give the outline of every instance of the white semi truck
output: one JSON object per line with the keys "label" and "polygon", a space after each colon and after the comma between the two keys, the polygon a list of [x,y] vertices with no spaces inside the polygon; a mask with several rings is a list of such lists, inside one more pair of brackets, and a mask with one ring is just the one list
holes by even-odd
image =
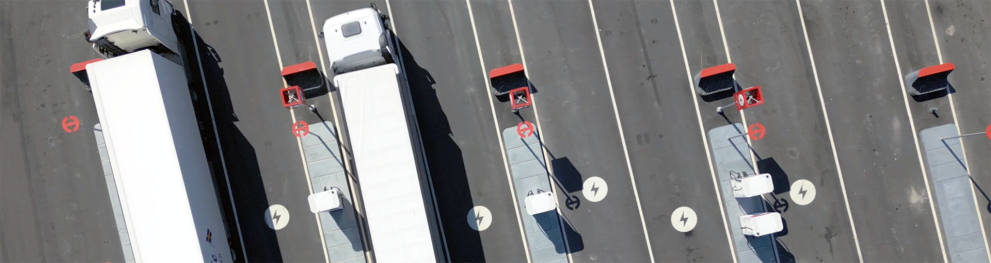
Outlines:
{"label": "white semi truck", "polygon": [[116,186],[122,216],[127,233],[121,244],[129,244],[135,262],[233,262],[222,208],[203,144],[183,61],[180,41],[173,24],[174,9],[167,0],[89,0],[87,9],[89,21],[88,40],[105,59],[97,59],[72,65],[72,73],[87,77],[96,106],[109,163]]}
{"label": "white semi truck", "polygon": [[373,255],[376,262],[429,262],[448,261],[446,247],[433,195],[433,190],[409,89],[403,68],[398,42],[388,29],[388,18],[373,7],[343,13],[327,19],[322,28],[334,74],[333,83],[339,90],[354,162],[355,172],[360,182],[359,188],[367,222]]}

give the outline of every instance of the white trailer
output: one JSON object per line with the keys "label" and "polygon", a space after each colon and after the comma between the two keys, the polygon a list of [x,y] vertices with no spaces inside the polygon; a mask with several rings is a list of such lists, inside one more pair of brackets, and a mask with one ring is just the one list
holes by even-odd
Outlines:
{"label": "white trailer", "polygon": [[148,50],[144,50],[93,63],[87,64],[86,69],[103,132],[107,150],[118,192],[130,243],[137,262],[214,262],[231,261],[231,255],[214,183],[206,157],[183,68],[174,62]]}
{"label": "white trailer", "polygon": [[172,22],[178,15],[168,0],[91,0],[87,2],[88,28],[86,39],[106,60],[97,59],[74,64],[70,70],[87,83],[93,94],[102,132],[106,156],[115,183],[123,224],[117,227],[127,230],[121,241],[131,247],[125,253],[128,262],[214,262],[233,261],[223,212],[204,147],[187,80],[187,73],[182,56],[182,42],[175,32],[183,27]]}
{"label": "white trailer", "polygon": [[[323,32],[335,76],[333,82],[339,90],[354,161],[355,172],[360,181],[360,193],[368,226],[373,255],[376,262],[430,262],[447,261],[446,248],[435,205],[432,186],[407,82],[401,66],[401,57],[396,53],[398,45],[387,28],[386,17],[373,7],[352,11],[329,18],[324,23]],[[399,61],[398,65],[392,62],[393,58]]]}

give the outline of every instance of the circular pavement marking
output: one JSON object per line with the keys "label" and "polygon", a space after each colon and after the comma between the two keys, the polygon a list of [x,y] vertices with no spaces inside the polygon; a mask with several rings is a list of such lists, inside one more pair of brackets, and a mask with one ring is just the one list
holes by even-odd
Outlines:
{"label": "circular pavement marking", "polygon": [[477,231],[484,231],[490,226],[492,222],[492,218],[490,210],[483,206],[476,206],[468,211],[467,216],[467,221],[469,226],[473,229]]}
{"label": "circular pavement marking", "polygon": [[692,208],[686,206],[682,206],[674,210],[671,217],[671,221],[672,225],[677,231],[685,233],[693,230],[696,225],[698,220],[697,216],[695,212]]}
{"label": "circular pavement marking", "polygon": [[585,180],[583,184],[583,194],[586,199],[592,202],[598,202],[604,199],[608,192],[608,187],[606,183],[602,178],[593,176]]}
{"label": "circular pavement marking", "polygon": [[815,199],[816,195],[816,190],[814,185],[810,181],[803,179],[795,181],[792,185],[790,192],[790,196],[795,203],[799,205],[806,205],[810,203]]}
{"label": "circular pavement marking", "polygon": [[274,204],[268,208],[265,212],[265,221],[267,225],[271,228],[275,230],[280,230],[286,227],[290,219],[290,215],[286,207],[278,204]]}

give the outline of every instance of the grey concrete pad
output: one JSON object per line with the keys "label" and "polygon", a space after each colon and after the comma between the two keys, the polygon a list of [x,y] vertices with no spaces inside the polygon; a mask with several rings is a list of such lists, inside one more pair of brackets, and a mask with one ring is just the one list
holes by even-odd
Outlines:
{"label": "grey concrete pad", "polygon": [[989,262],[986,245],[983,235],[977,208],[972,187],[971,178],[962,162],[963,154],[958,138],[942,140],[942,138],[958,136],[957,127],[953,123],[921,130],[920,137],[924,146],[927,166],[930,171],[929,175],[932,180],[935,199],[937,206],[949,256],[953,262]]}
{"label": "grey concrete pad", "polygon": [[114,177],[101,127],[98,122],[93,128],[96,141],[104,171],[104,178],[106,182],[112,209],[116,226],[120,235],[120,242],[125,259],[125,262],[130,263],[134,262],[133,250],[131,246],[127,228],[125,223],[123,215],[116,183]]}
{"label": "grey concrete pad", "polygon": [[[712,129],[708,133],[714,159],[717,163],[717,173],[724,204],[727,211],[726,214],[739,262],[769,262],[777,260],[777,253],[774,245],[776,241],[772,234],[760,237],[745,236],[742,232],[739,217],[744,215],[767,212],[764,201],[761,197],[741,198],[735,198],[732,191],[731,181],[737,176],[746,174],[753,175],[754,171],[751,163],[750,148],[744,136],[735,136],[743,134],[744,128],[743,124],[736,123]],[[731,136],[737,137],[727,138]]]}
{"label": "grey concrete pad", "polygon": [[515,193],[523,223],[532,261],[540,263],[567,259],[567,254],[558,216],[558,210],[547,212],[532,216],[526,213],[525,199],[529,193],[537,193],[541,191],[552,191],[551,184],[545,168],[539,165],[532,165],[544,163],[540,142],[535,134],[522,140],[516,132],[516,127],[511,127],[503,130],[504,145],[514,145],[514,149],[507,147],[506,151],[509,158],[509,163],[512,168],[511,172],[515,188]]}
{"label": "grey concrete pad", "polygon": [[353,200],[342,162],[336,133],[332,129],[333,123],[328,121],[323,123],[316,123],[310,126],[309,134],[302,137],[304,148],[304,155],[311,178],[314,193],[336,188],[340,189],[342,196],[342,202],[344,209],[319,213],[320,220],[330,262],[335,262],[356,259],[364,259],[365,255],[360,232],[356,220]]}

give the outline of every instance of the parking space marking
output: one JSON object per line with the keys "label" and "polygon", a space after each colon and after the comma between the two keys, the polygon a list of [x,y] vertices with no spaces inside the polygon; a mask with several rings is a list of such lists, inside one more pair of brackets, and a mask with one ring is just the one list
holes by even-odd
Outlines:
{"label": "parking space marking", "polygon": [[836,172],[838,177],[845,206],[852,232],[856,250],[858,254],[859,261],[863,262],[863,255],[860,247],[859,240],[854,222],[842,171],[839,161],[836,145],[830,123],[818,75],[805,21],[803,12],[801,6],[800,0],[795,0],[799,15],[799,19],[801,23],[804,37],[816,87],[818,97],[823,115],[833,157],[836,168]]}
{"label": "parking space marking", "polygon": [[[525,53],[523,49],[522,41],[520,36],[518,23],[516,18],[512,0],[508,0],[509,9],[518,47],[520,51],[521,62],[524,68],[524,74],[527,79],[530,79],[529,72],[525,57]],[[537,129],[541,131],[543,130],[541,124],[537,107],[537,94],[531,94],[531,101],[536,121]],[[550,160],[549,155],[541,139],[540,141],[541,149],[544,160]],[[547,172],[549,177],[553,175],[552,173],[553,169],[550,161],[545,162]],[[560,229],[565,229],[563,216],[558,216],[558,221]],[[571,246],[567,235],[563,235],[563,239],[566,247],[570,248]],[[555,194],[559,191],[557,184],[552,184],[551,188],[551,192]],[[568,249],[567,254],[568,262],[574,262],[570,249]],[[561,207],[560,202],[556,197],[555,202],[557,207]]]}
{"label": "parking space marking", "polygon": [[196,32],[193,26],[192,16],[190,12],[188,0],[183,0],[183,4],[185,8],[191,36],[193,49],[196,55],[197,63],[210,115],[211,123],[221,164],[225,179],[232,210],[233,212],[239,240],[241,246],[242,254],[245,263],[249,262],[246,252],[242,251],[245,249],[243,236],[236,206],[231,188],[226,162],[220,141],[210,96],[210,94],[204,73],[200,55],[198,42],[195,36]]}
{"label": "parking space marking", "polygon": [[680,232],[685,233],[692,231],[697,224],[698,219],[697,215],[693,209],[686,206],[682,206],[673,211],[671,215],[671,221],[672,225],[676,230]]}
{"label": "parking space marking", "polygon": [[[628,172],[631,181],[632,189],[634,195],[643,232],[645,237],[645,241],[651,262],[654,262],[654,258],[651,244],[644,217],[635,177],[633,172],[628,149],[626,142],[621,120],[618,111],[618,107],[616,102],[614,89],[612,83],[605,55],[594,7],[592,0],[588,0],[590,11],[604,71],[606,80],[615,117],[617,122],[617,126]],[[600,200],[606,196],[604,190],[601,197],[594,197]],[[605,185],[604,180],[602,185]],[[597,201],[590,200],[596,203]]]}
{"label": "parking space marking", "polygon": [[900,84],[906,110],[908,115],[914,143],[918,159],[925,184],[928,198],[936,229],[937,235],[940,245],[940,249],[944,262],[949,262],[948,260],[940,223],[935,206],[935,201],[932,196],[932,189],[929,182],[928,174],[925,167],[923,167],[924,161],[922,155],[918,136],[914,122],[914,118],[909,104],[907,92],[899,62],[897,56],[896,48],[894,42],[884,0],[880,0],[887,33],[897,74],[897,78]]}
{"label": "parking space marking", "polygon": [[274,204],[264,211],[265,222],[271,229],[276,230],[280,230],[286,227],[290,219],[290,214],[285,206],[278,204]]}
{"label": "parking space marking", "polygon": [[[940,64],[944,63],[943,57],[941,52],[940,47],[936,33],[933,18],[931,14],[931,9],[929,4],[929,0],[925,0],[927,14],[936,49],[938,59]],[[957,134],[961,134],[959,120],[956,111],[955,104],[953,98],[954,97],[953,93],[947,93],[948,99],[951,109],[951,115],[953,118],[955,126],[957,130]],[[980,225],[985,245],[985,249],[987,253],[987,257],[991,260],[991,248],[988,243],[987,235],[984,224],[982,223]],[[975,208],[978,212],[977,214],[979,222],[984,222],[983,221],[981,210],[978,204],[976,193],[973,184],[971,187],[972,197],[974,198]],[[965,145],[961,140],[960,146],[965,166],[967,170],[967,174],[971,175],[969,162],[967,156]]]}
{"label": "parking space marking", "polygon": [[672,12],[680,46],[684,64],[686,71],[686,75],[692,96],[691,100],[693,101],[702,139],[708,165],[713,182],[714,190],[717,196],[718,204],[720,213],[727,239],[728,244],[732,257],[734,263],[738,263],[738,260],[733,243],[733,238],[730,232],[729,225],[721,195],[716,172],[714,169],[712,154],[709,150],[709,144],[702,119],[698,102],[698,95],[695,90],[691,73],[691,69],[689,64],[682,34],[681,32],[675,5],[673,0],[669,1]]}
{"label": "parking space marking", "polygon": [[[334,120],[340,153],[344,167],[350,194],[354,203],[352,206],[355,210],[356,214],[361,215],[363,214],[363,203],[361,198],[357,191],[357,187],[353,180],[349,152],[340,137],[340,119],[338,115],[334,92],[328,92],[328,98]],[[310,0],[306,0],[306,4],[311,27],[321,66],[326,74],[327,68],[322,52],[322,48],[317,31]],[[364,249],[365,259],[371,259],[371,253],[368,248],[369,239],[368,234],[363,216],[358,216],[356,219],[359,232],[362,236],[361,242]],[[324,83],[330,88],[330,80],[325,78]]]}
{"label": "parking space marking", "polygon": [[480,232],[486,230],[492,224],[493,220],[492,215],[490,210],[484,206],[476,206],[468,211],[467,215],[466,220],[469,226],[473,229]]}
{"label": "parking space marking", "polygon": [[607,196],[608,192],[608,184],[602,178],[597,176],[593,176],[585,180],[583,184],[583,194],[586,199],[592,202],[598,202],[603,200]]}
{"label": "parking space marking", "polygon": [[811,203],[815,199],[816,195],[816,189],[813,183],[805,179],[801,179],[795,181],[790,188],[790,196],[795,203],[799,205],[807,205]]}
{"label": "parking space marking", "polygon": [[[501,155],[506,173],[507,180],[510,187],[509,190],[513,199],[514,213],[516,217],[520,232],[526,258],[528,263],[532,262],[529,245],[526,239],[526,235],[519,210],[519,205],[515,197],[515,186],[513,181],[507,156],[505,150],[500,150]],[[484,59],[481,48],[473,13],[470,2],[472,0],[465,0],[468,8],[468,12],[476,48],[483,76],[488,75],[485,69]],[[489,103],[494,125],[500,146],[500,149],[505,149],[501,131],[499,126],[493,99],[492,96],[486,96]],[[488,90],[492,89],[490,81],[485,81],[485,85]]]}
{"label": "parking space marking", "polygon": [[[279,68],[277,69],[282,70],[283,66],[273,23],[268,0],[263,0],[269,25]],[[301,138],[300,137],[296,137],[297,144],[302,162],[302,165],[306,179],[308,195],[313,195],[313,186],[310,175]],[[327,247],[325,238],[320,238],[322,251],[326,262],[330,263],[329,254]],[[324,233],[319,214],[315,213],[313,215],[317,225],[319,233]],[[296,120],[295,111],[290,110],[291,119],[295,122]],[[283,87],[288,86],[284,78],[282,78]]]}

